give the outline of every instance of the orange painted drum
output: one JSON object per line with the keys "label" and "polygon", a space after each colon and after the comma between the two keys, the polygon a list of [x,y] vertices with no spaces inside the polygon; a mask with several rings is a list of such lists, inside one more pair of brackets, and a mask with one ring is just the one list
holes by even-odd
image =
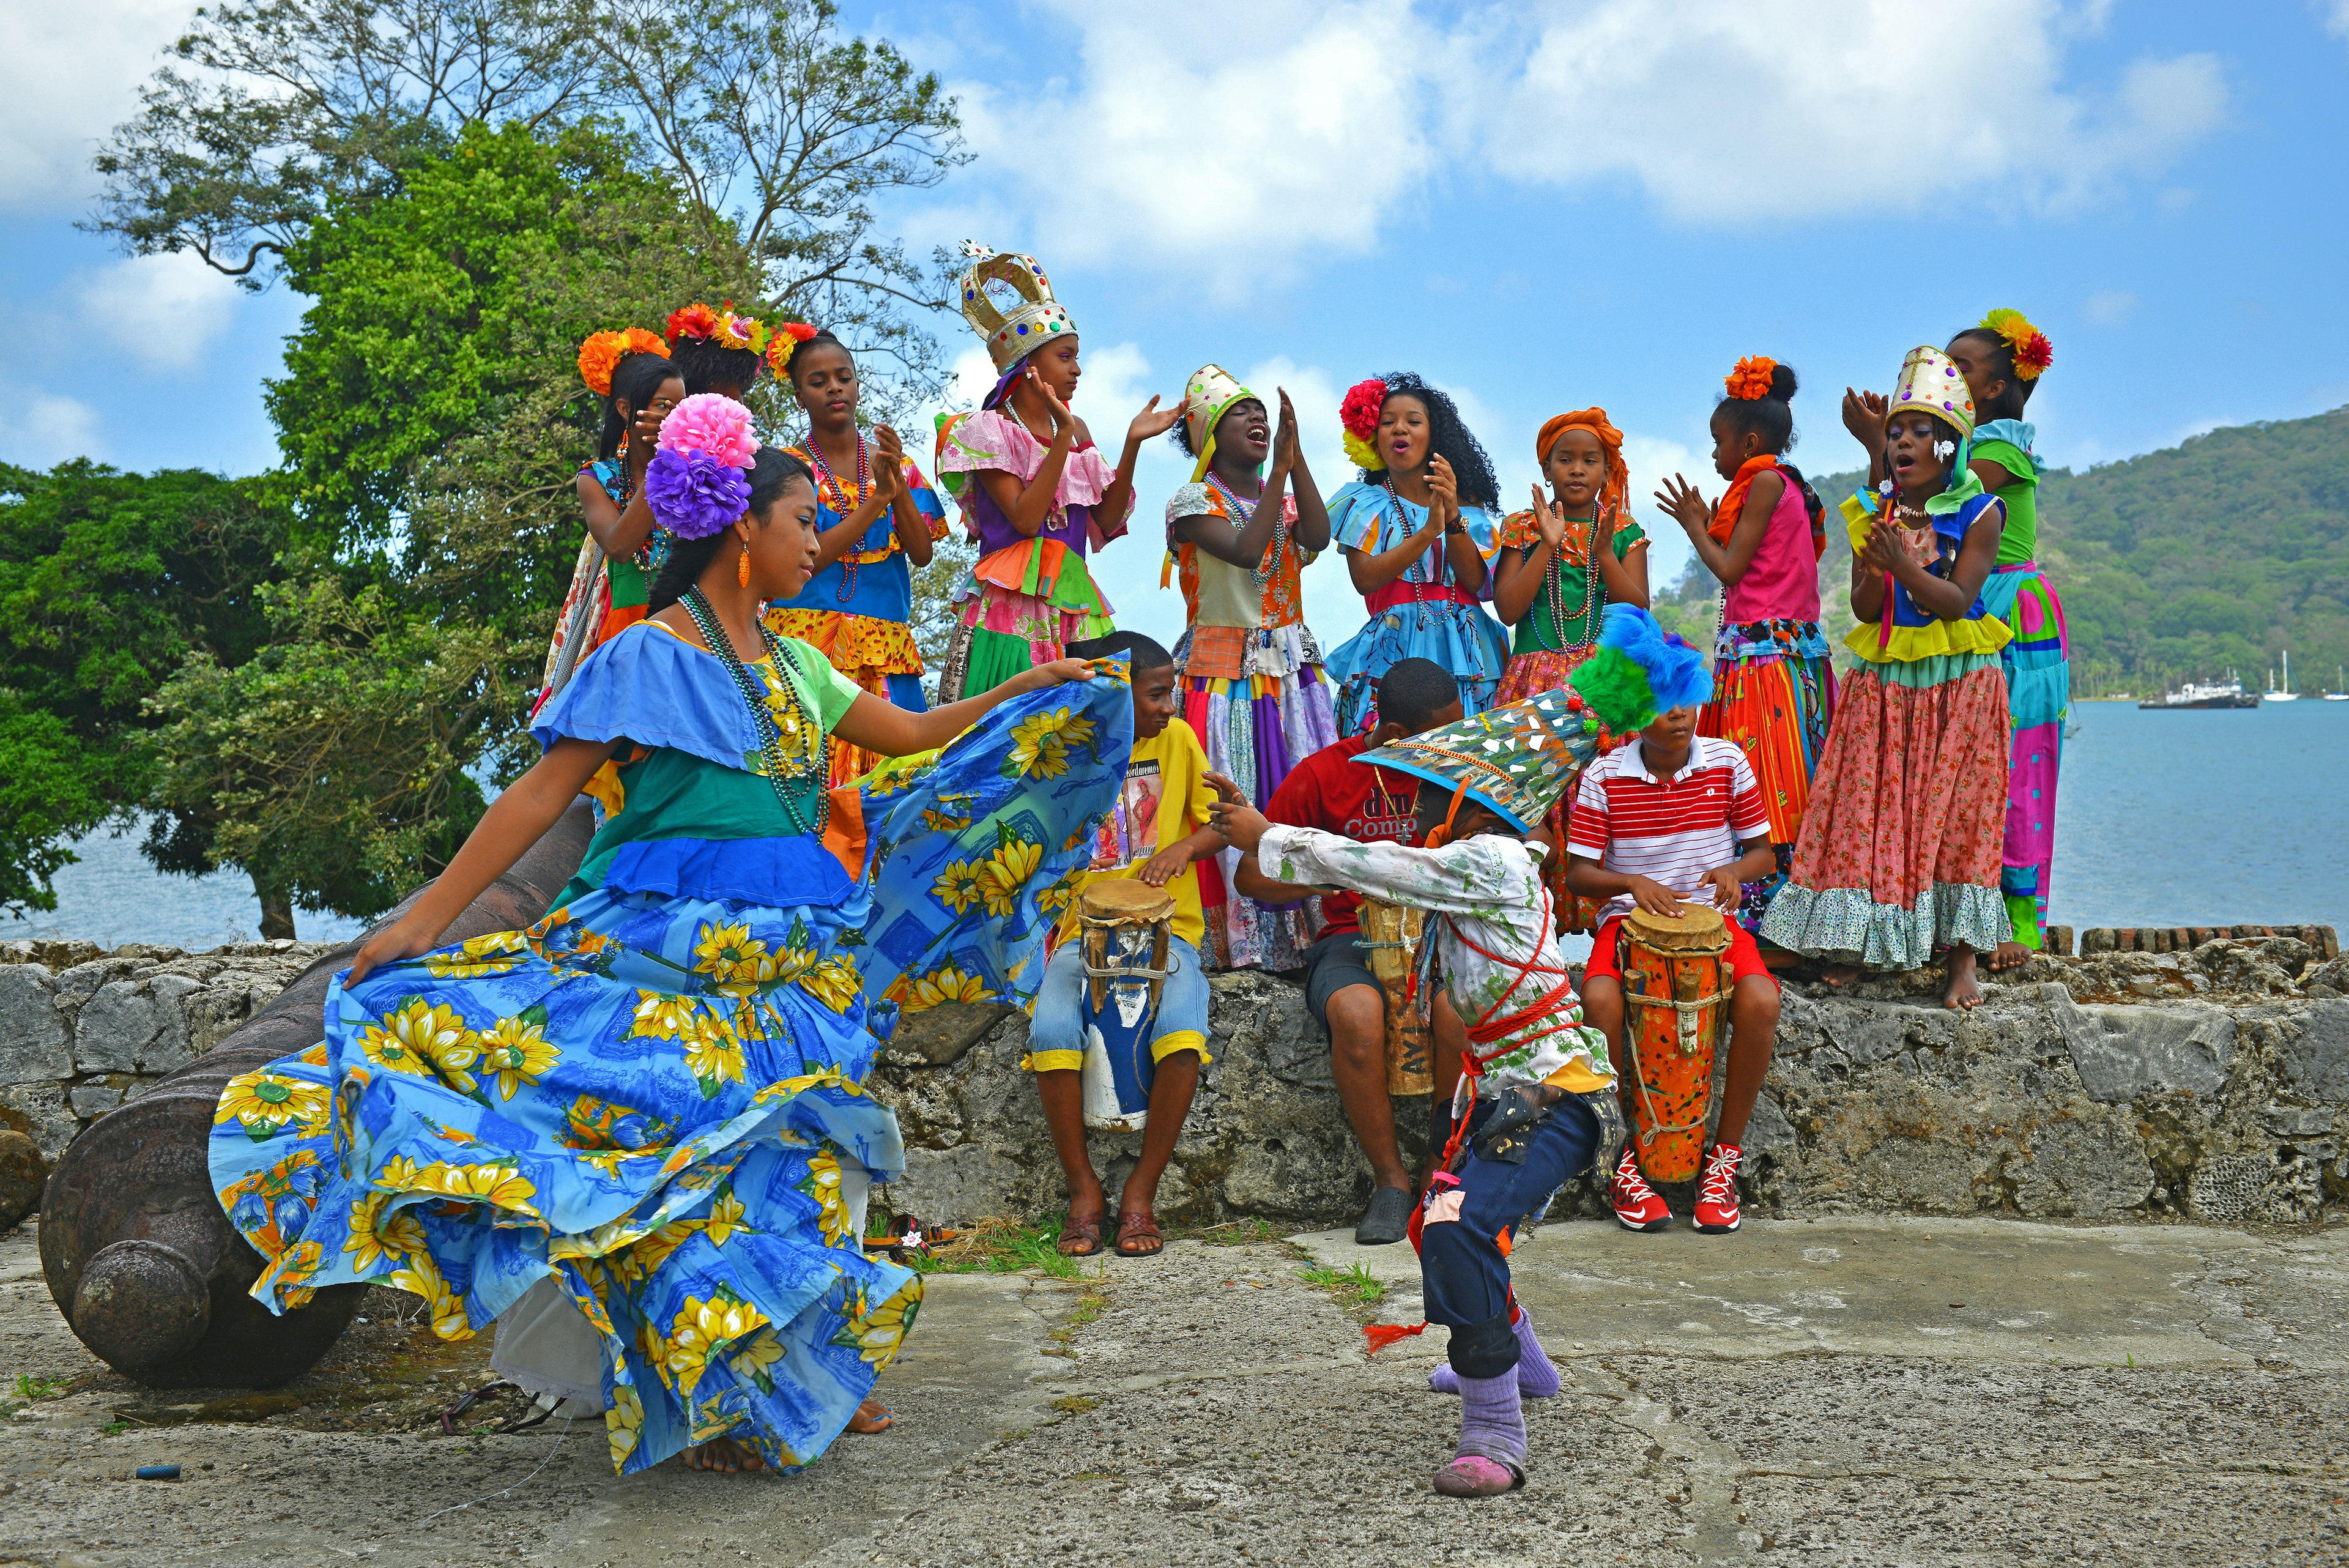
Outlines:
{"label": "orange painted drum", "polygon": [[1366,895],[1361,898],[1359,914],[1365,961],[1385,995],[1386,1054],[1389,1094],[1399,1097],[1433,1094],[1432,1054],[1428,1025],[1407,993],[1423,929],[1423,912]]}
{"label": "orange painted drum", "polygon": [[1618,938],[1629,1035],[1638,1080],[1637,1163],[1651,1182],[1692,1180],[1700,1168],[1710,1105],[1716,1052],[1733,985],[1727,960],[1731,939],[1722,914],[1711,906],[1690,904],[1679,915],[1658,915],[1635,909],[1625,918]]}

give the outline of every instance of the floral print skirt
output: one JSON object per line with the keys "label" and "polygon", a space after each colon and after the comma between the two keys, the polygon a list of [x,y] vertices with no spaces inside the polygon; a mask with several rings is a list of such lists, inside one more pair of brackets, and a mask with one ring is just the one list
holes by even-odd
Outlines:
{"label": "floral print skirt", "polygon": [[1996,653],[1943,655],[1909,663],[1863,666],[1841,683],[1826,753],[1815,777],[1790,872],[1763,920],[1761,936],[1787,950],[1848,960],[1874,969],[1920,968],[1938,950],[1961,943],[1985,951],[2012,933],[2000,885],[2007,794],[2009,726],[2006,687]]}

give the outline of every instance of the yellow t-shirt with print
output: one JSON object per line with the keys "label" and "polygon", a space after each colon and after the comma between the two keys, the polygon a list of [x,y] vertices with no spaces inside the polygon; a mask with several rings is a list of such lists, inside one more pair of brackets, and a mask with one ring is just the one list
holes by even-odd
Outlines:
{"label": "yellow t-shirt with print", "polygon": [[[1059,938],[1069,940],[1077,931],[1077,895],[1092,881],[1133,877],[1154,853],[1176,844],[1208,824],[1215,793],[1206,784],[1207,759],[1198,737],[1184,720],[1176,718],[1157,736],[1135,742],[1115,809],[1096,829],[1092,868],[1079,877]],[[1196,947],[1204,939],[1205,920],[1196,863],[1190,863],[1164,885],[1177,901],[1171,934]]]}

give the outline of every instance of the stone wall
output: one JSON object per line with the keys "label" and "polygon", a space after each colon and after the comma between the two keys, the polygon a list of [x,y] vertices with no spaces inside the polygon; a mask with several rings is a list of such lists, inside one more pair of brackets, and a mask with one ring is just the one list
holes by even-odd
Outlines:
{"label": "stone wall", "polygon": [[129,945],[109,950],[85,941],[16,940],[0,943],[0,1128],[30,1137],[44,1161],[52,1163],[84,1126],[211,1048],[269,1002],[326,947],[285,940],[241,944],[192,954],[170,947]]}
{"label": "stone wall", "polygon": [[[2214,940],[2189,951],[2097,953],[2077,961],[2041,959],[1990,987],[1987,1005],[1967,1015],[1940,1008],[1934,973],[1864,981],[1842,992],[1788,983],[1776,1058],[1748,1138],[1747,1199],[1759,1212],[2008,1212],[2033,1216],[2306,1222],[2349,1199],[2349,962],[2318,945],[2281,938]],[[83,1125],[227,1035],[325,950],[289,942],[246,944],[194,955],[163,948],[0,943],[0,1129],[25,1133],[51,1162]],[[1368,1198],[1371,1178],[1338,1106],[1324,1038],[1293,984],[1244,971],[1212,980],[1210,1065],[1161,1192],[1162,1213],[1192,1223],[1257,1215],[1299,1225],[1349,1222]],[[890,1207],[936,1222],[1051,1212],[1061,1201],[1060,1172],[1022,1057],[1026,1022],[997,1009],[950,1007],[914,1018],[882,1056],[871,1086],[899,1115],[908,1147],[908,1175],[882,1196]],[[1139,1149],[1140,1135],[1095,1135],[1092,1157],[1113,1193]],[[1409,1159],[1423,1156],[1427,1104],[1397,1102]],[[1598,1194],[1585,1183],[1560,1200],[1567,1209],[1596,1213]]]}

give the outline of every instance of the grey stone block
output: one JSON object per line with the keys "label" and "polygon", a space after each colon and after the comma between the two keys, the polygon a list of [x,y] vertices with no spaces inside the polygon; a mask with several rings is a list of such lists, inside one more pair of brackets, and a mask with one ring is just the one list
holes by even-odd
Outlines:
{"label": "grey stone block", "polygon": [[79,1132],[82,1125],[71,1111],[61,1084],[35,1084],[0,1087],[0,1126],[9,1127],[31,1136],[44,1158],[53,1163]]}
{"label": "grey stone block", "polygon": [[2023,1214],[2038,1216],[2109,1217],[2144,1204],[2156,1182],[2144,1146],[2123,1119],[2106,1113],[2089,1118],[2056,1120],[2041,1127],[2030,1140],[2029,1161],[2020,1171],[2015,1192],[2016,1206]]}
{"label": "grey stone block", "polygon": [[1017,1164],[974,1143],[946,1149],[908,1148],[904,1176],[888,1185],[888,1201],[895,1211],[917,1217],[926,1222],[962,1228],[986,1218],[1020,1215],[1029,1206],[1021,1200],[1022,1170]]}
{"label": "grey stone block", "polygon": [[75,1116],[83,1120],[93,1119],[113,1109],[122,1102],[123,1095],[119,1088],[103,1082],[92,1082],[73,1086],[67,1093],[67,1101]]}
{"label": "grey stone block", "polygon": [[0,964],[0,1085],[52,1082],[68,1077],[73,1071],[66,1025],[56,1006],[56,984],[47,969],[36,964]]}
{"label": "grey stone block", "polygon": [[996,1025],[1017,1010],[1001,1004],[949,1002],[904,1017],[881,1058],[895,1065],[950,1065]]}
{"label": "grey stone block", "polygon": [[185,998],[201,989],[201,982],[181,975],[158,974],[141,981],[116,980],[100,986],[81,1009],[76,1026],[74,1056],[77,1067],[83,1073],[106,1072],[155,1073],[170,1071],[192,1060],[193,1053],[182,1005]]}
{"label": "grey stone block", "polygon": [[2214,1096],[2225,1085],[2237,1035],[2236,1019],[2217,1008],[2073,1004],[2067,998],[2049,999],[2083,1084],[2092,1098],[2106,1104],[2127,1103],[2141,1096],[2185,1090],[2204,1097]]}
{"label": "grey stone block", "polygon": [[2289,1080],[2312,1096],[2338,1102],[2349,1100],[2349,1001],[2322,999],[2311,1005],[2296,1031],[2290,1031],[2279,1053],[2279,1062]]}

